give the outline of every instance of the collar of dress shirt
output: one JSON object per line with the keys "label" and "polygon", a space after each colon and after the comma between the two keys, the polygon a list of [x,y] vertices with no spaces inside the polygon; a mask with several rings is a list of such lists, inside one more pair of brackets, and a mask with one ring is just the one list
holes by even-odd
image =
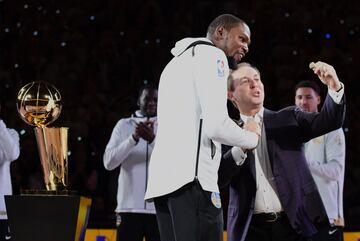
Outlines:
{"label": "collar of dress shirt", "polygon": [[[259,112],[256,113],[255,116],[252,117],[254,117],[256,122],[261,123],[263,118],[264,108],[265,107],[261,107],[261,110],[260,108]],[[247,119],[251,117],[252,116],[247,116],[240,113],[240,116],[242,120],[246,123]]]}

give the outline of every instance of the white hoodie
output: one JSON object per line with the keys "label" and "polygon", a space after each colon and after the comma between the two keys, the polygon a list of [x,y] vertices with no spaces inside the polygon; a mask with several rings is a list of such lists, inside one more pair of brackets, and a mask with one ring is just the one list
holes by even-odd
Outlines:
{"label": "white hoodie", "polygon": [[4,199],[4,195],[12,195],[12,188],[10,172],[10,163],[18,158],[20,153],[19,140],[19,136],[17,132],[13,129],[6,128],[5,124],[0,118],[0,219],[7,219],[5,203]]}
{"label": "white hoodie", "polygon": [[[254,148],[257,144],[258,139],[256,134],[241,129],[229,118],[227,110],[227,79],[229,72],[228,63],[224,52],[218,48],[206,45],[198,45],[183,52],[191,43],[201,40],[211,42],[205,38],[186,38],[176,43],[171,52],[175,57],[167,64],[161,75],[158,92],[158,127],[156,143],[150,160],[147,192],[145,198],[148,199],[168,194],[193,181],[196,175],[204,191],[219,192],[217,184],[217,173],[221,157],[221,143],[233,146],[238,146],[246,148]],[[196,174],[196,162],[200,119],[203,119],[200,148],[198,170]]]}
{"label": "white hoodie", "polygon": [[346,151],[345,144],[345,137],[342,128],[341,128],[313,139],[306,143],[305,144],[305,156],[314,179],[316,183],[325,207],[330,223],[335,222],[333,220],[344,219],[343,208],[343,192],[345,169],[345,155]]}
{"label": "white hoodie", "polygon": [[[142,122],[147,120],[147,118],[141,116],[140,111],[136,111],[136,116],[119,120],[112,132],[112,134],[104,154],[104,165],[107,170],[112,170],[119,166],[120,166],[120,173],[118,179],[117,206],[115,212],[122,212],[145,213],[155,213],[154,205],[152,202],[144,201],[144,197],[146,189],[147,179],[148,164],[155,140],[150,144],[140,137],[138,144],[132,137],[136,123]],[[154,117],[149,120],[154,122],[154,130],[156,133],[157,126],[156,117]]]}

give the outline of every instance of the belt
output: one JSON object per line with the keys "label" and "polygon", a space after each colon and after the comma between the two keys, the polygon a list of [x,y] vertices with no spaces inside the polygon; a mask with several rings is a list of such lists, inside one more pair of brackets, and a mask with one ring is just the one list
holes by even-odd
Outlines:
{"label": "belt", "polygon": [[285,214],[284,212],[270,212],[268,213],[259,213],[253,214],[252,219],[253,222],[260,223],[269,223],[277,221],[281,219]]}

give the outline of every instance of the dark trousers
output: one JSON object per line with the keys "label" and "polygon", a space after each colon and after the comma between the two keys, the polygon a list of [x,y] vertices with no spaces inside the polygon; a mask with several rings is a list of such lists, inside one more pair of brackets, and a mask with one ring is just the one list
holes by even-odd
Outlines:
{"label": "dark trousers", "polygon": [[322,228],[321,228],[318,233],[311,238],[311,241],[342,241],[344,240],[343,235],[343,229],[342,227],[332,226],[326,226]]}
{"label": "dark trousers", "polygon": [[142,241],[144,236],[147,241],[160,241],[160,237],[157,224],[156,215],[152,214],[130,213],[120,213],[121,218],[121,222],[117,230],[117,241]]}
{"label": "dark trousers", "polygon": [[11,238],[8,222],[7,220],[0,220],[0,241],[7,241],[11,240]]}
{"label": "dark trousers", "polygon": [[222,210],[220,206],[216,207],[213,203],[218,204],[218,201],[213,193],[203,190],[198,182],[192,182],[182,187],[173,193],[160,197],[154,199],[161,240],[162,241],[223,241],[223,221]]}
{"label": "dark trousers", "polygon": [[302,236],[298,235],[295,231],[291,226],[288,219],[285,214],[282,213],[281,217],[273,221],[265,221],[261,218],[257,218],[256,214],[254,214],[250,223],[248,232],[245,241],[301,241],[306,240]]}

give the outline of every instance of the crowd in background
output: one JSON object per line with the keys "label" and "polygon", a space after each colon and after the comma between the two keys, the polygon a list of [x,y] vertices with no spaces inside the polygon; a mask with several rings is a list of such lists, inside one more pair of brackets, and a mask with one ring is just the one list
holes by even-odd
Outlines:
{"label": "crowd in background", "polygon": [[312,1],[284,0],[256,1],[215,1],[211,0],[193,1],[186,0],[166,1],[138,0],[128,1],[106,0],[70,1],[48,1],[0,0],[0,99],[2,106],[1,118],[5,120],[8,127],[15,128],[20,134],[21,151],[19,159],[12,164],[12,173],[14,193],[19,193],[23,190],[43,188],[42,173],[33,128],[22,122],[16,110],[16,96],[21,87],[31,81],[46,81],[56,86],[62,95],[63,109],[60,117],[52,126],[69,126],[69,187],[82,195],[91,196],[93,201],[89,225],[95,227],[107,227],[114,224],[114,211],[116,200],[118,169],[111,172],[106,171],[103,166],[103,154],[113,128],[119,119],[128,116],[137,109],[136,100],[138,89],[144,83],[158,83],[161,71],[171,57],[170,50],[176,41],[187,36],[199,37],[205,36],[207,24],[219,13],[234,13],[248,23],[252,32],[251,50],[244,60],[259,66],[267,94],[265,106],[271,109],[277,109],[294,103],[294,86],[298,81],[314,77],[307,65],[312,61],[323,60],[335,67],[341,80],[346,85],[347,115],[344,127],[347,142],[344,199],[346,229],[360,228],[360,150],[357,146],[359,141],[360,98],[355,87],[360,78],[360,31],[360,3],[356,1]]}

